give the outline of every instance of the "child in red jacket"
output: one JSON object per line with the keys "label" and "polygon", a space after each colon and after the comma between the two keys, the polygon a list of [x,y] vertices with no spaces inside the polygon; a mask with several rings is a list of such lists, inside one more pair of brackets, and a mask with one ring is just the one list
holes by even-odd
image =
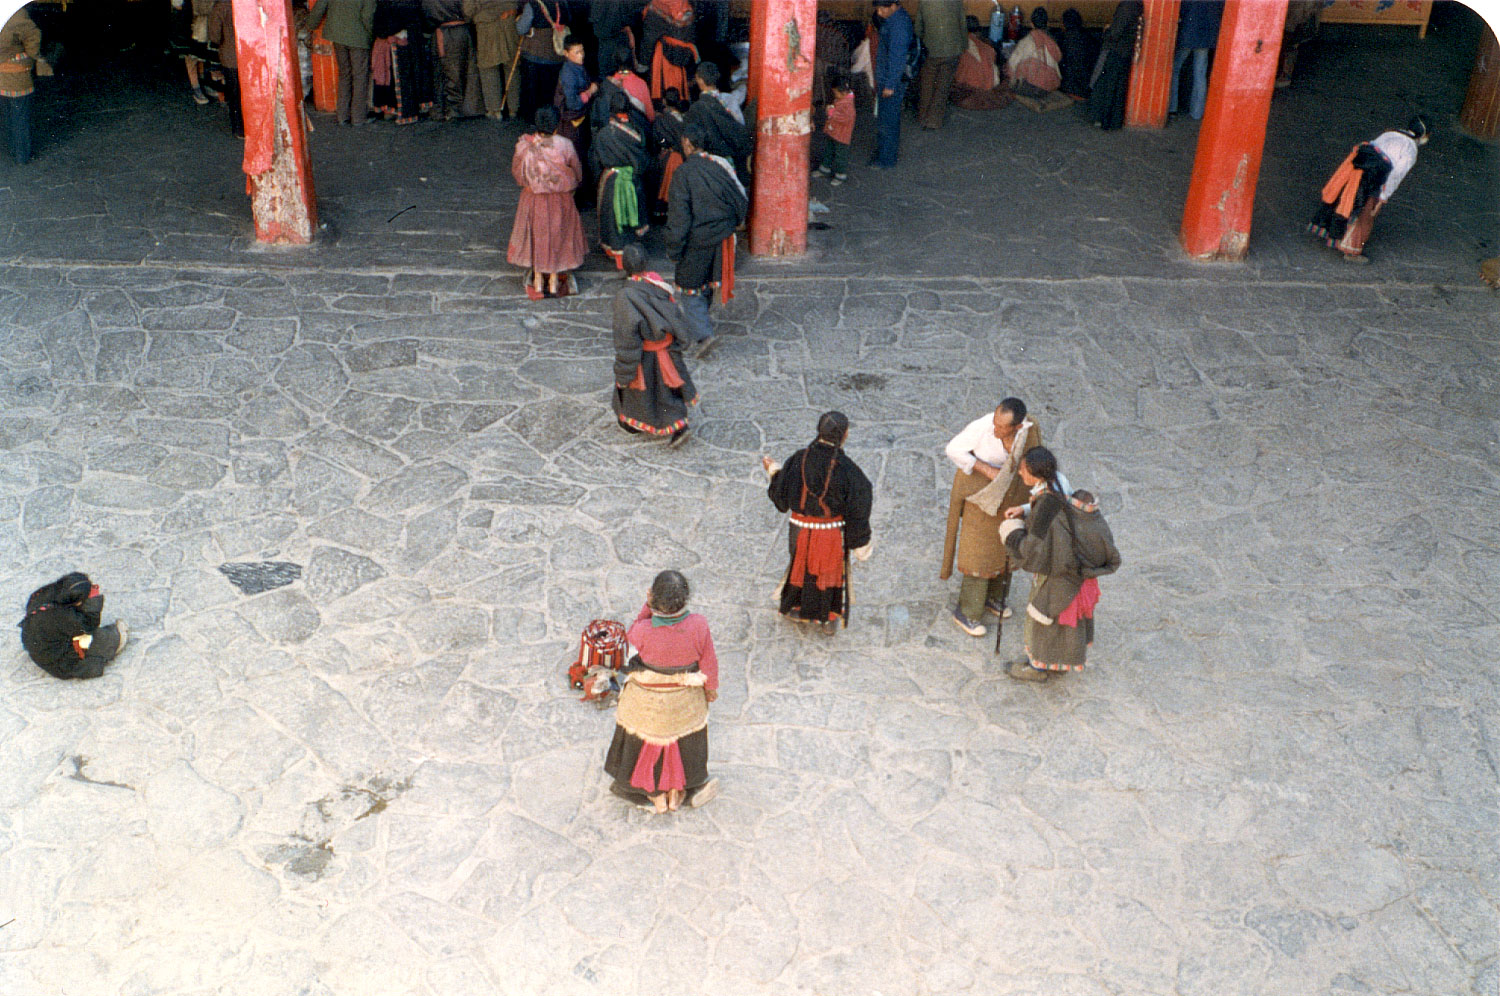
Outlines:
{"label": "child in red jacket", "polygon": [[827,141],[821,165],[818,170],[823,176],[832,176],[831,185],[836,187],[846,180],[850,154],[850,148],[856,113],[852,86],[847,75],[839,74],[832,85],[833,98],[828,105],[827,120],[824,130]]}

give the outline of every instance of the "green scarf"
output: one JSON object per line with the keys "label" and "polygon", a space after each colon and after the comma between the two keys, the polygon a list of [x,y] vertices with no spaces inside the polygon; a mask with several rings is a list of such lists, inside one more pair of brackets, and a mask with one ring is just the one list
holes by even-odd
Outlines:
{"label": "green scarf", "polygon": [[652,628],[671,626],[684,620],[689,614],[689,610],[685,609],[676,615],[670,616],[664,616],[653,613],[652,618]]}
{"label": "green scarf", "polygon": [[615,182],[613,188],[613,212],[617,228],[623,231],[639,227],[639,209],[634,180],[634,168],[630,166],[616,167]]}

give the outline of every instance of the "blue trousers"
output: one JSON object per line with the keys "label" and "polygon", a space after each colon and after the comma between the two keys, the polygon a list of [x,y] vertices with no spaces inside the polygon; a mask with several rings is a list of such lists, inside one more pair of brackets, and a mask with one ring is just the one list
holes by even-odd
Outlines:
{"label": "blue trousers", "polygon": [[1210,50],[1205,48],[1183,49],[1176,50],[1174,57],[1169,106],[1169,113],[1176,113],[1178,109],[1180,71],[1190,54],[1194,60],[1193,75],[1193,86],[1190,98],[1189,113],[1194,120],[1201,120],[1205,110],[1208,82],[1207,69]]}
{"label": "blue trousers", "polygon": [[679,295],[680,308],[685,321],[686,329],[690,333],[693,342],[700,342],[709,338],[714,334],[710,313],[714,292],[712,288],[705,286],[696,293],[683,293]]}
{"label": "blue trousers", "polygon": [[886,167],[893,167],[897,164],[905,86],[896,87],[891,97],[879,97],[877,120],[877,146],[873,161],[877,164]]}
{"label": "blue trousers", "polygon": [[0,113],[3,113],[10,154],[19,165],[28,163],[32,154],[31,134],[32,104],[34,93],[21,96],[0,96]]}

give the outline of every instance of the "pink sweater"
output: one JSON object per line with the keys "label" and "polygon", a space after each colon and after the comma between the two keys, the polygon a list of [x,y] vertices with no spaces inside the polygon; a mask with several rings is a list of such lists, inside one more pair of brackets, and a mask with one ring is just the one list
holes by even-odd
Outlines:
{"label": "pink sweater", "polygon": [[648,603],[642,609],[628,630],[629,642],[639,653],[644,662],[662,668],[680,667],[696,662],[706,679],[705,687],[714,690],[718,689],[718,674],[717,659],[708,623],[704,617],[695,613],[669,626],[653,626],[651,609]]}
{"label": "pink sweater", "polygon": [[849,92],[839,97],[828,106],[825,133],[833,140],[845,146],[851,143],[856,114],[853,93]]}

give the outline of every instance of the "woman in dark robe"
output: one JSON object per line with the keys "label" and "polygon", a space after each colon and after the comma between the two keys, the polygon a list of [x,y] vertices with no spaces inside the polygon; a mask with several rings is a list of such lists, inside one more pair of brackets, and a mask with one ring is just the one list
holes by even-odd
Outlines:
{"label": "woman in dark robe", "polygon": [[630,244],[620,253],[628,279],[615,297],[612,313],[615,349],[613,409],[622,428],[628,432],[670,437],[668,445],[673,448],[681,446],[689,437],[688,408],[699,400],[682,352],[682,316],[669,283],[659,275],[645,270],[645,256],[640,244]]}
{"label": "woman in dark robe", "polygon": [[592,150],[595,169],[599,176],[597,204],[601,243],[606,254],[614,260],[618,269],[624,269],[621,253],[627,245],[637,244],[649,226],[647,219],[648,206],[643,193],[643,181],[650,162],[644,137],[631,121],[629,100],[622,91],[617,90],[610,95],[610,116],[604,128],[595,135]]}
{"label": "woman in dark robe", "polygon": [[386,119],[404,125],[415,123],[432,108],[432,68],[427,44],[423,34],[423,17],[420,0],[381,0],[376,8],[373,33],[379,47],[387,48],[388,55],[372,54],[372,59],[388,60],[388,64],[373,68],[372,108]]}
{"label": "woman in dark robe", "polygon": [[1098,578],[1115,572],[1122,562],[1110,531],[1089,491],[1075,491],[1070,495],[1059,476],[1057,462],[1051,451],[1039,446],[1025,452],[1017,472],[1033,494],[1029,505],[1010,508],[999,531],[1006,549],[1016,566],[1035,575],[1027,604],[1024,632],[1026,656],[1007,663],[1008,676],[1026,682],[1043,682],[1071,671],[1082,670],[1094,635],[1093,614],[1099,598]]}
{"label": "woman in dark robe", "polygon": [[1094,83],[1089,102],[1090,114],[1096,126],[1106,130],[1115,130],[1123,125],[1130,73],[1138,25],[1144,9],[1142,0],[1122,0],[1116,7],[1110,26],[1105,31],[1103,41],[1104,60],[1102,69]]}
{"label": "woman in dark robe", "polygon": [[788,513],[790,563],[779,594],[780,612],[795,621],[821,624],[825,633],[836,633],[840,618],[847,629],[850,602],[847,575],[850,554],[862,561],[870,556],[872,539],[869,521],[873,500],[872,486],[865,474],[841,449],[848,436],[849,419],[835,410],[820,416],[817,439],[809,446],[796,452],[783,467],[762,456],[762,464],[770,478],[768,495],[778,510]]}

